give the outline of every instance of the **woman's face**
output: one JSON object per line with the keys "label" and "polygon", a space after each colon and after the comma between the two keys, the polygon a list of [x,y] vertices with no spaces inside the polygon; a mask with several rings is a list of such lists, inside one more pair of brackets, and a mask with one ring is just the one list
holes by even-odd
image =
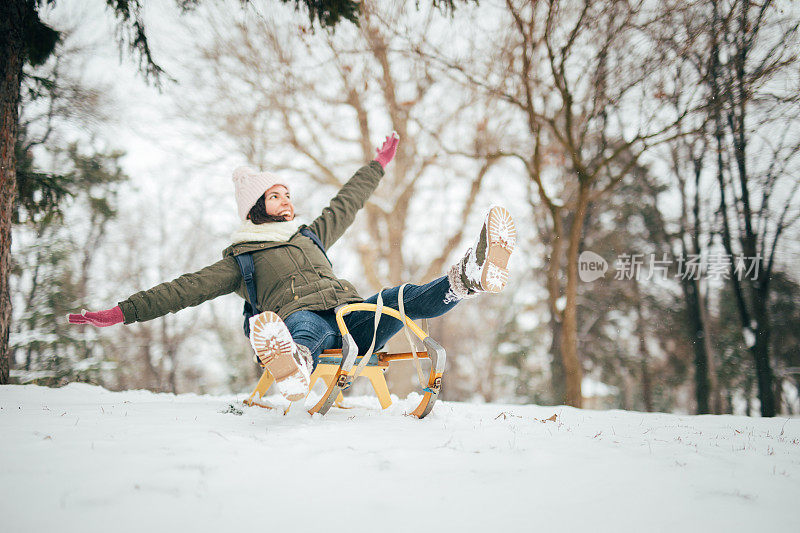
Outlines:
{"label": "woman's face", "polygon": [[293,220],[294,216],[294,210],[288,189],[282,185],[274,185],[265,192],[265,207],[268,215],[282,217],[288,221]]}

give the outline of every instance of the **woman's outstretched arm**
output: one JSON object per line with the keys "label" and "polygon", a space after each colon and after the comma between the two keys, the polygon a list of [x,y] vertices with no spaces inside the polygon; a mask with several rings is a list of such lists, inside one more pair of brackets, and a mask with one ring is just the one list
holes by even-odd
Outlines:
{"label": "woman's outstretched arm", "polygon": [[148,290],[139,292],[120,302],[118,306],[109,310],[68,315],[68,322],[74,324],[89,324],[100,327],[110,326],[122,322],[126,324],[150,320],[189,307],[198,305],[203,302],[234,291],[241,285],[241,273],[234,257],[230,256],[196,272],[183,275],[169,282],[162,283]]}
{"label": "woman's outstretched arm", "polygon": [[90,324],[99,327],[106,327],[124,322],[124,316],[120,307],[116,305],[114,308],[96,312],[91,312],[84,310],[79,314],[68,314],[68,321],[72,324]]}

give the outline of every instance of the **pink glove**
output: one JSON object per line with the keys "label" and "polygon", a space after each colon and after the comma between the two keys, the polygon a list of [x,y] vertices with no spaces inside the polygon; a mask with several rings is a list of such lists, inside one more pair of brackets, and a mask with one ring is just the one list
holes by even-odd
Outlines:
{"label": "pink glove", "polygon": [[68,314],[68,320],[70,324],[90,324],[99,327],[105,327],[124,322],[124,317],[120,306],[114,308],[97,312],[89,312],[83,309],[81,314]]}
{"label": "pink glove", "polygon": [[377,154],[375,160],[384,168],[391,162],[395,155],[399,141],[399,136],[395,131],[389,137],[388,135],[382,146],[376,150]]}

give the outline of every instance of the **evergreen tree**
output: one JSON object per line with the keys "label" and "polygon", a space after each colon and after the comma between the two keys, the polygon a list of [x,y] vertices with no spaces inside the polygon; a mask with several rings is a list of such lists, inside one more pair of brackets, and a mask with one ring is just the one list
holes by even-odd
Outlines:
{"label": "evergreen tree", "polygon": [[[20,176],[26,176],[34,193],[24,202],[20,201],[16,210],[17,225],[12,268],[14,287],[15,320],[10,345],[13,361],[18,361],[20,382],[33,381],[44,384],[62,384],[68,381],[84,381],[102,383],[100,371],[103,366],[102,350],[93,341],[97,332],[68,326],[63,318],[67,313],[81,306],[87,296],[88,275],[107,223],[116,215],[115,190],[126,178],[120,167],[121,152],[97,152],[81,153],[75,143],[58,153],[60,173],[40,173],[27,168],[21,169]],[[23,151],[26,157],[19,159],[29,167],[33,158]],[[53,198],[61,198],[57,204],[52,203]]]}
{"label": "evergreen tree", "polygon": [[[97,382],[99,364],[86,333],[68,327],[62,317],[82,303],[86,293],[88,273],[108,221],[116,215],[114,190],[126,178],[120,167],[121,152],[96,147],[92,139],[74,131],[91,132],[92,125],[104,122],[107,88],[83,83],[74,73],[80,70],[73,64],[80,56],[70,41],[68,32],[64,32],[54,54],[43,64],[35,67],[28,65],[23,69],[21,85],[21,115],[15,149],[18,192],[13,206],[14,240],[11,277],[13,282],[14,322],[10,340],[11,366],[16,362],[20,381],[33,380],[46,383],[56,383],[77,379]],[[67,140],[67,135],[83,137],[80,142]]]}

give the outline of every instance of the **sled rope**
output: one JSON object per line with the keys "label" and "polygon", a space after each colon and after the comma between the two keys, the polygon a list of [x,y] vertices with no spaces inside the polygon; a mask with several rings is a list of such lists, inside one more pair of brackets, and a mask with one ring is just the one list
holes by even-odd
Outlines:
{"label": "sled rope", "polygon": [[349,381],[351,385],[362,372],[367,365],[374,351],[380,319],[383,311],[383,304],[382,293],[383,289],[382,288],[377,297],[376,307],[374,319],[374,332],[372,341],[370,346],[355,369]]}
{"label": "sled rope", "polygon": [[418,376],[421,388],[425,389],[426,387],[423,372],[416,348],[416,346],[414,342],[409,328],[407,324],[407,317],[404,310],[404,304],[403,291],[407,283],[400,286],[398,297],[398,310],[402,318],[403,326],[403,331],[410,345],[414,363]]}
{"label": "sled rope", "polygon": [[[420,385],[423,390],[430,392],[426,385],[426,382],[417,350],[407,323],[408,319],[404,309],[404,302],[403,293],[404,289],[408,283],[400,285],[398,296],[398,309],[403,325],[403,331],[409,343]],[[352,376],[348,382],[352,384],[355,380],[362,372],[367,365],[374,351],[380,319],[383,312],[383,302],[382,293],[385,288],[384,286],[378,294],[376,303],[373,338],[370,346],[353,372]]]}

